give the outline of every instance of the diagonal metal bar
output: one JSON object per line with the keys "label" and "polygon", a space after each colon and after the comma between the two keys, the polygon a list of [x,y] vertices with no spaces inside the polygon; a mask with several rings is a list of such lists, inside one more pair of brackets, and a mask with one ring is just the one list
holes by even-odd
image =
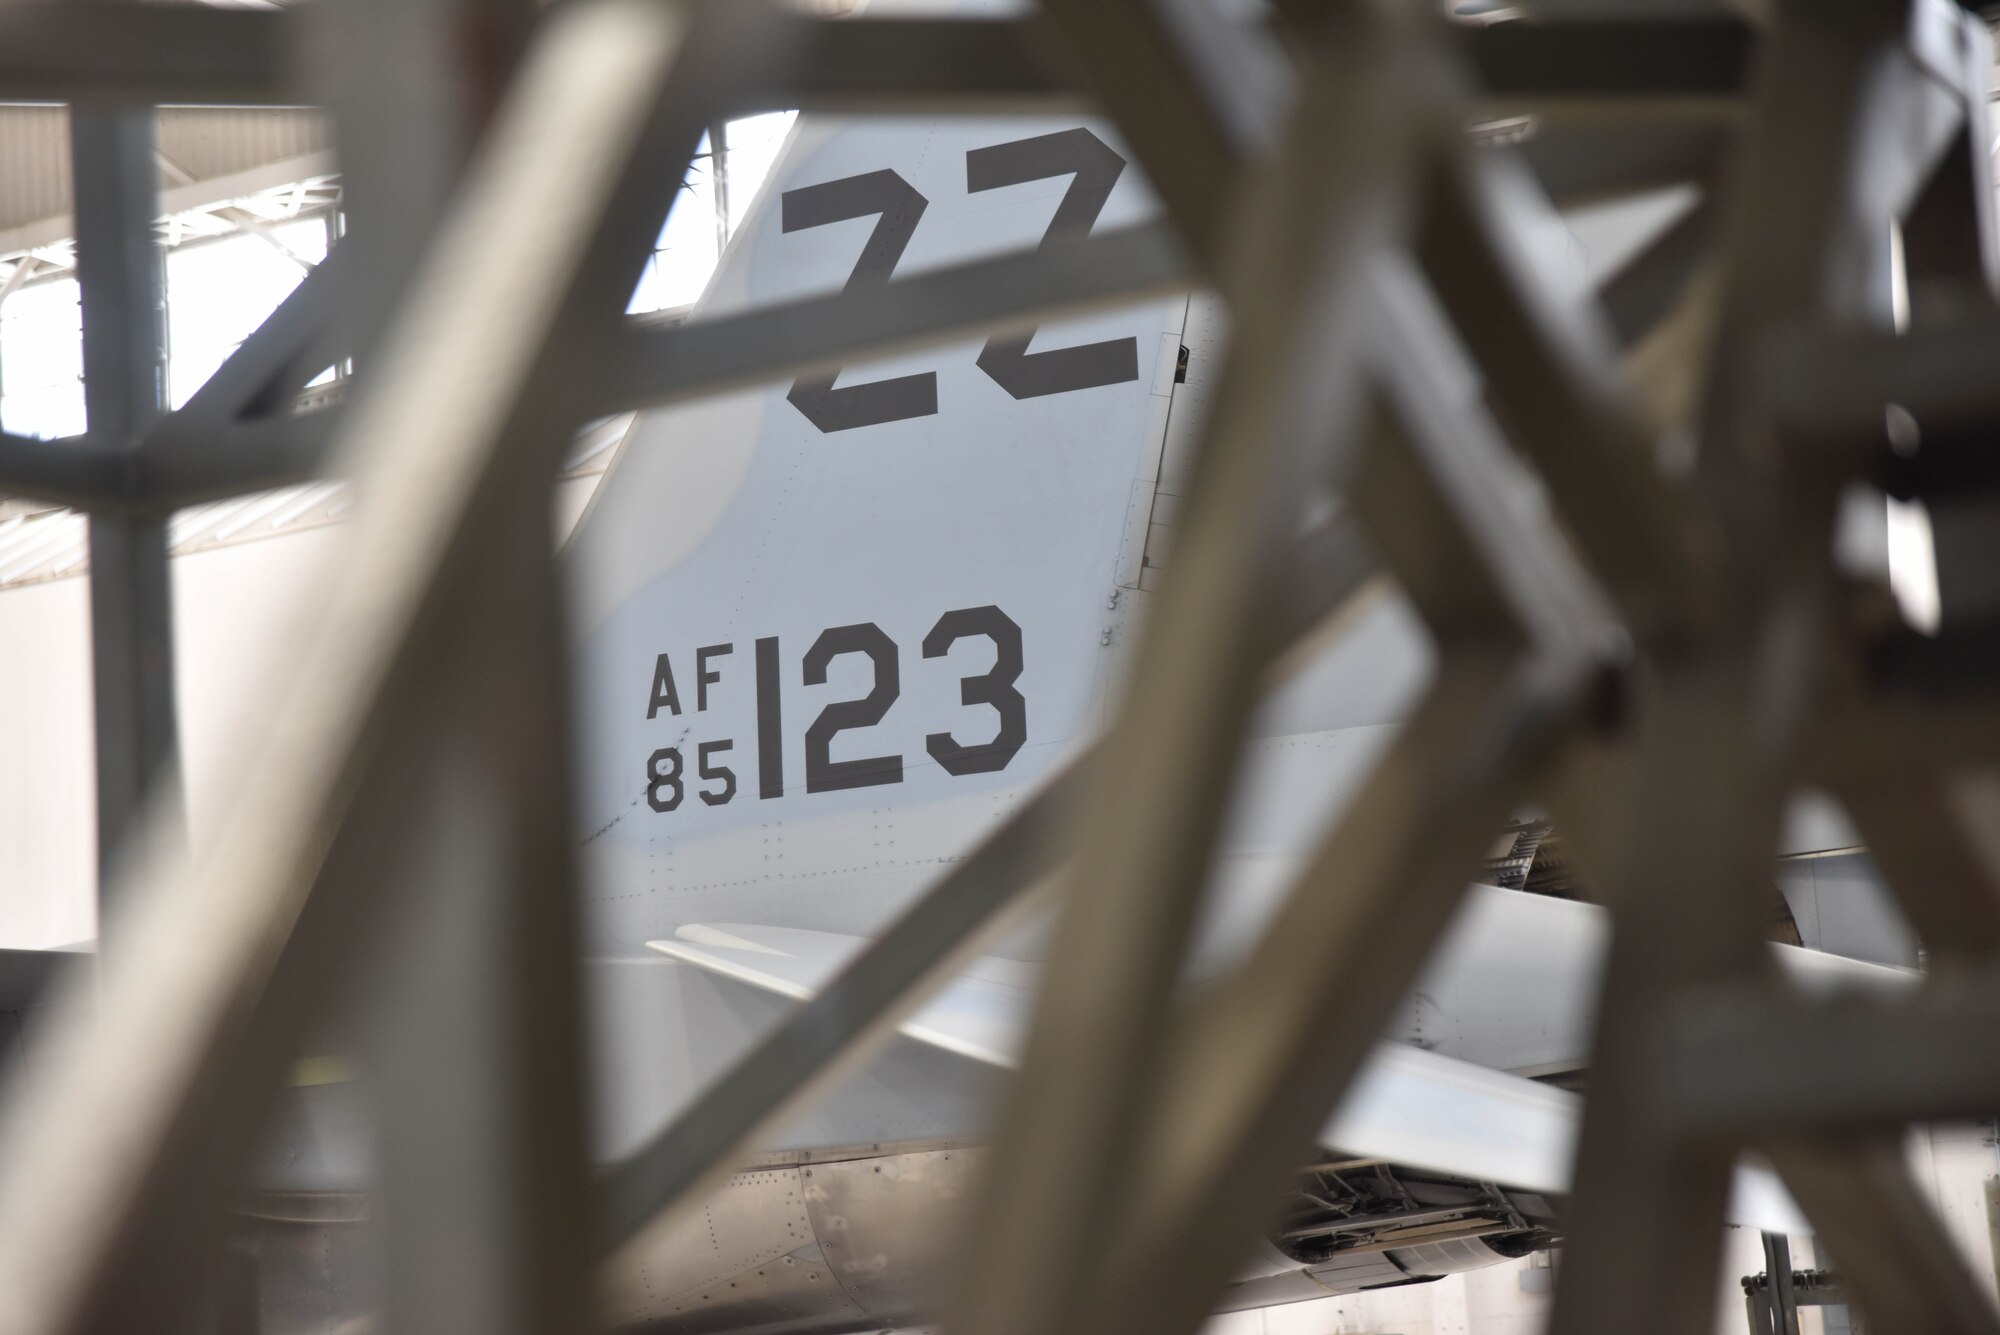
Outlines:
{"label": "diagonal metal bar", "polygon": [[1954,25],[1961,39],[1956,45],[1956,92],[1964,113],[1959,129],[1902,220],[1901,233],[1910,322],[1919,326],[1983,296],[1990,300],[2000,282],[2000,227],[1996,227],[1995,187],[1987,106],[1994,55],[1992,37],[1983,24],[1964,22]]}
{"label": "diagonal metal bar", "polygon": [[[198,867],[166,870],[132,893],[126,966],[108,973],[92,1015],[73,994],[51,1037],[40,1082],[19,1089],[0,1127],[0,1267],[9,1299],[0,1329],[60,1333],[119,1318],[122,1268],[174,1247],[177,1212],[227,1182],[246,1145],[216,1137],[242,1129],[226,1112],[250,1102],[292,1051],[317,995],[342,975],[341,935],[311,930],[322,912],[365,925],[372,881],[356,877],[329,897],[313,893],[333,829],[352,800],[369,796],[370,758],[381,740],[422,735],[428,666],[417,630],[453,604],[456,583],[481,572],[479,514],[511,488],[543,487],[590,391],[552,355],[606,338],[672,190],[700,132],[704,80],[727,76],[733,46],[685,59],[686,10],[631,0],[568,7],[552,22],[393,332],[378,375],[345,424],[343,448],[366,497],[351,556],[326,600],[316,639],[257,715],[267,721],[234,804]],[[716,20],[727,34],[755,16],[734,7]],[[263,1005],[277,989],[302,1002],[289,1008]]]}
{"label": "diagonal metal bar", "polygon": [[[1612,826],[1591,831],[1583,842],[1599,851],[1615,916],[1590,1064],[1591,1086],[1579,1147],[1566,1256],[1570,1264],[1551,1325],[1556,1333],[1595,1329],[1600,1314],[1641,1294],[1631,1309],[1637,1328],[1661,1332],[1691,1329],[1708,1318],[1733,1149],[1723,1138],[1691,1139],[1661,1107],[1655,1062],[1658,999],[1691,980],[1751,973],[1762,963],[1758,936],[1783,780],[1772,772],[1775,759],[1754,746],[1747,665],[1712,651],[1652,685],[1630,761],[1634,773],[1618,810],[1557,809],[1567,828],[1594,814]],[[1671,833],[1699,826],[1705,833],[1696,850]],[[1642,810],[1649,818],[1619,826],[1619,811]]]}
{"label": "diagonal metal bar", "polygon": [[1230,23],[1208,0],[1061,0],[1048,6],[1047,21],[1066,41],[1090,90],[1125,132],[1150,180],[1193,251],[1211,271],[1222,255],[1242,193],[1230,186],[1244,167],[1275,152],[1292,90],[1292,71],[1271,35],[1246,23]]}
{"label": "diagonal metal bar", "polygon": [[1586,309],[1560,299],[1520,239],[1520,223],[1536,209],[1535,188],[1511,163],[1462,157],[1441,173],[1418,238],[1418,255],[1476,362],[1487,372],[1487,395],[1508,436],[1537,466],[1571,532],[1635,634],[1645,638],[1671,627],[1695,625],[1707,614],[1708,584],[1718,555],[1713,532],[1683,491],[1658,472],[1652,435],[1638,419],[1616,378],[1612,334]]}
{"label": "diagonal metal bar", "polygon": [[1362,320],[1349,285],[1395,228],[1408,152],[1400,137],[1386,133],[1361,143],[1335,139],[1332,127],[1356,122],[1397,125],[1402,87],[1379,42],[1344,47],[1289,125],[1279,167],[1258,182],[1240,218],[1241,287],[1230,294],[1263,314],[1233,338],[1213,415],[1205,426],[1188,517],[1180,532],[1175,576],[1155,606],[1134,661],[1145,665],[1102,746],[1100,776],[1079,807],[1080,844],[1067,884],[1089,890],[1067,896],[1018,1081],[1014,1085],[971,1254],[981,1261],[962,1275],[955,1316],[966,1335],[1069,1330],[1082,1317],[1104,1233],[1140,1182],[1135,1130],[1152,1104],[1165,1040],[1157,1020],[1177,981],[1222,811],[1212,794],[1230,789],[1255,680],[1273,647],[1260,631],[1280,564],[1295,490],[1314,473],[1302,451],[1347,437]]}
{"label": "diagonal metal bar", "polygon": [[1706,198],[1689,209],[1615,271],[1605,277],[1598,289],[1599,300],[1619,342],[1628,347],[1637,343],[1665,317],[1684,294],[1702,259],[1709,255],[1716,231],[1713,205]]}
{"label": "diagonal metal bar", "polygon": [[[341,349],[333,344],[337,295],[349,277],[345,246],[336,246],[229,356],[180,409],[162,422],[148,442],[150,448],[170,448],[195,438],[212,426],[282,409],[293,392],[340,356]],[[282,383],[289,372],[295,375],[297,384]]]}
{"label": "diagonal metal bar", "polygon": [[[1894,305],[1886,256],[1889,224],[1903,214],[1964,120],[1959,90],[1939,80],[1912,47],[1911,34],[1941,8],[1922,0],[1842,0],[1794,20],[1800,31],[1780,30],[1761,73],[1757,113],[1744,167],[1761,189],[1737,194],[1728,217],[1729,263],[1737,279],[1727,290],[1709,377],[1714,436],[1722,418],[1745,411],[1754,368],[1773,332],[1818,317],[1849,328],[1889,328]],[[1700,462],[1705,470],[1763,470],[1768,441],[1740,430],[1705,447]]]}
{"label": "diagonal metal bar", "polygon": [[1841,799],[1932,956],[1934,967],[1948,966],[1952,961],[2000,955],[2000,883],[1979,853],[1953,804],[1945,775],[1935,766],[1909,763],[1907,739],[1896,738],[1877,750],[1865,771],[1858,769],[1834,780],[1833,792]]}
{"label": "diagonal metal bar", "polygon": [[[1648,818],[1629,823],[1609,871],[1617,913],[1592,1054],[1591,1087],[1578,1154],[1567,1269],[1550,1328],[1557,1335],[1590,1331],[1615,1304],[1633,1312],[1637,1330],[1681,1330],[1706,1320],[1733,1142],[1729,1133],[1697,1133],[1675,1117],[1654,1066],[1670,1028],[1672,1001],[1697,986],[1755,979],[1769,966],[1759,943],[1759,920],[1784,799],[1799,777],[1812,704],[1820,698],[1832,595],[1828,573],[1833,488],[1786,488],[1777,472],[1746,360],[1770,330],[1789,320],[1885,321],[1887,224],[1908,184],[1912,146],[1936,143],[1941,120],[1937,88],[1907,60],[1907,20],[1924,6],[1854,1],[1833,6],[1782,3],[1758,81],[1743,179],[1759,181],[1762,192],[1738,194],[1727,222],[1721,326],[1711,354],[1700,479],[1722,520],[1736,577],[1716,633],[1701,650],[1661,661],[1635,749],[1628,805]],[[1891,1267],[1866,1253],[1842,1255],[1849,1272],[1872,1266],[1885,1279]],[[1671,845],[1666,830],[1702,828],[1700,846]],[[1861,1208],[1853,1193],[1833,1197],[1833,1208]],[[1862,1228],[1862,1224],[1819,1217],[1821,1228]]]}
{"label": "diagonal metal bar", "polygon": [[1091,1303],[1067,1329],[1122,1334],[1195,1330],[1204,1319],[1307,1146],[1364,1060],[1479,864],[1489,831],[1505,819],[1574,715],[1576,679],[1535,681],[1516,673],[1516,653],[1464,646],[1448,658],[1431,690],[1307,868],[1248,958],[1188,1004],[1170,1027],[1181,1036],[1160,1089],[1134,1197],[1114,1233]]}
{"label": "diagonal metal bar", "polygon": [[614,1286],[642,1284],[636,1269],[671,1230],[675,1204],[699,1199],[757,1133],[855,1067],[932,988],[953,975],[978,948],[990,927],[1058,864],[1065,816],[1083,790],[1090,762],[1087,757],[1065,769],[989,836],[813,999],[799,1008],[714,1084],[664,1132],[610,1171],[599,1189],[600,1246],[613,1254],[606,1279]]}
{"label": "diagonal metal bar", "polygon": [[483,523],[485,570],[456,609],[455,679],[463,683],[450,736],[437,745],[433,782],[417,804],[427,818],[396,878],[401,903],[388,938],[366,1067],[382,1093],[374,1149],[380,1177],[374,1208],[387,1262],[379,1329],[479,1333],[571,1330],[587,1305],[590,1213],[583,1089],[586,1085],[565,748],[564,648],[554,560],[537,522],[546,510],[546,479],[526,475]]}
{"label": "diagonal metal bar", "polygon": [[1469,372],[1452,354],[1441,316],[1406,259],[1379,259],[1370,278],[1374,366],[1383,383],[1382,436],[1363,458],[1347,490],[1361,518],[1446,652],[1437,683],[1311,861],[1248,957],[1185,1005],[1155,1107],[1132,1202],[1107,1237],[1111,1254],[1077,1330],[1190,1330],[1210,1308],[1270,1203],[1370,1049],[1445,925],[1484,848],[1482,834],[1503,822],[1581,717],[1589,682],[1612,630],[1600,604],[1507,467],[1504,445],[1476,407],[1459,407]]}
{"label": "diagonal metal bar", "polygon": [[1775,332],[1757,362],[1766,402],[1787,435],[1818,448],[1853,450],[1857,444],[1880,445],[1884,406],[1893,403],[1910,412],[1926,433],[1983,432],[2000,416],[2000,394],[1990,371],[2000,357],[2000,317],[1975,308],[1949,320],[1911,329],[1907,333],[1800,326]]}

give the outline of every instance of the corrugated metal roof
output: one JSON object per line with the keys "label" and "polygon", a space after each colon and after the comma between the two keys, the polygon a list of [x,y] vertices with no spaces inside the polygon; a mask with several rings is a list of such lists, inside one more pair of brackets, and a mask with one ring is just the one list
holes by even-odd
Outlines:
{"label": "corrugated metal roof", "polygon": [[[293,108],[163,108],[159,114],[158,149],[162,159],[162,211],[170,212],[252,192],[278,182],[264,179],[267,169],[280,168],[280,176],[299,177],[322,174],[332,169],[331,132],[323,112]],[[61,105],[0,104],[0,258],[70,237],[71,187],[67,110]]]}

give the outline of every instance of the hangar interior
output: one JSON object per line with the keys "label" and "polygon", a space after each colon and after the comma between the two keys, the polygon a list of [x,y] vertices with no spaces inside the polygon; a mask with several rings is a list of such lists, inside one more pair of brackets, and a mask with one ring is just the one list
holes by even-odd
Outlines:
{"label": "hangar interior", "polygon": [[1401,1335],[2000,1330],[2000,676],[2000,514],[1983,454],[2000,422],[2000,123],[1989,7],[1950,0],[817,0],[81,0],[0,7],[0,738],[0,1331],[634,1330],[671,1335],[834,1335],[905,1328],[989,1335]]}

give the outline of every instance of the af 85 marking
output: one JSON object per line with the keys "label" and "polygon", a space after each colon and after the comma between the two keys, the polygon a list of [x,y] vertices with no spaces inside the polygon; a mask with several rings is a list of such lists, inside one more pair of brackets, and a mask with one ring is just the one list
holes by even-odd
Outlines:
{"label": "af 85 marking", "polygon": [[[864,696],[826,704],[804,731],[805,792],[819,793],[903,782],[903,755],[883,754],[844,760],[832,759],[833,741],[839,733],[868,729],[882,722],[901,694],[900,652],[895,640],[873,622],[830,627],[819,634],[800,661],[801,681],[805,686],[825,686],[832,661],[848,654],[866,657],[872,668],[872,686]],[[945,612],[921,641],[922,658],[942,658],[960,640],[983,636],[995,646],[995,662],[989,670],[960,678],[960,701],[965,707],[990,707],[999,718],[995,736],[988,742],[961,743],[951,731],[930,732],[925,739],[926,752],[948,775],[959,776],[1003,771],[1026,742],[1026,701],[1016,685],[1025,665],[1021,628],[998,607],[990,604]],[[757,794],[761,800],[784,795],[779,638],[766,636],[755,641]],[[691,790],[688,762],[680,746],[655,748],[646,761],[646,800],[655,813],[678,810]],[[695,748],[695,793],[706,806],[725,806],[739,793],[736,773],[720,760],[734,750],[733,737],[700,742]],[[665,710],[678,717],[683,711],[669,653],[660,653],[655,660],[647,714],[649,721]],[[705,645],[695,651],[696,712],[706,711],[708,687],[721,680],[721,669],[710,664],[734,653],[734,644]]]}

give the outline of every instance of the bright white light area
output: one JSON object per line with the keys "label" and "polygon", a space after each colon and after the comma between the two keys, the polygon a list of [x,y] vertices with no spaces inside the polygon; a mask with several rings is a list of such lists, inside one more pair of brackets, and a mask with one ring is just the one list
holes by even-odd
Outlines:
{"label": "bright white light area", "polygon": [[[282,302],[327,252],[329,215],[325,204],[300,217],[297,205],[313,187],[326,199],[332,189],[323,178],[246,200],[173,215],[163,223],[167,244],[163,258],[167,386],[169,406],[179,408],[235,349]],[[18,434],[48,438],[75,436],[85,431],[79,292],[68,242],[14,260],[15,267],[29,266],[27,280],[0,296],[0,428]]]}
{"label": "bright white light area", "polygon": [[[178,409],[294,289],[311,266],[324,259],[327,249],[326,220],[316,217],[268,226],[259,234],[246,233],[169,251],[165,262],[168,335],[169,403]],[[0,376],[5,374],[5,351],[0,349]]]}
{"label": "bright white light area", "polygon": [[[327,254],[330,202],[337,192],[337,178],[319,178],[248,200],[216,205],[164,220],[168,405],[179,408]],[[23,282],[13,283],[0,267],[0,430],[44,438],[76,436],[85,430],[78,289],[67,242],[13,261],[30,266]],[[719,168],[706,135],[628,308],[647,312],[686,306],[698,298],[716,268],[724,244],[748,214],[792,127],[796,112],[777,112],[728,123]],[[300,209],[313,188],[311,211]]]}
{"label": "bright white light area", "polygon": [[746,215],[773,165],[797,114],[786,110],[729,122],[725,130],[719,189],[715,156],[709,137],[703,137],[694,162],[672,208],[627,310],[636,314],[688,306],[698,299],[717,266],[724,245]]}
{"label": "bright white light area", "polygon": [[1903,502],[1890,497],[1887,501],[1887,539],[1890,586],[1905,620],[1914,628],[1927,634],[1936,634],[1942,613],[1932,527],[1928,512],[1921,502]]}
{"label": "bright white light area", "polygon": [[0,428],[17,434],[49,438],[80,434],[84,428],[80,319],[77,284],[73,278],[58,278],[14,291],[0,306]]}

